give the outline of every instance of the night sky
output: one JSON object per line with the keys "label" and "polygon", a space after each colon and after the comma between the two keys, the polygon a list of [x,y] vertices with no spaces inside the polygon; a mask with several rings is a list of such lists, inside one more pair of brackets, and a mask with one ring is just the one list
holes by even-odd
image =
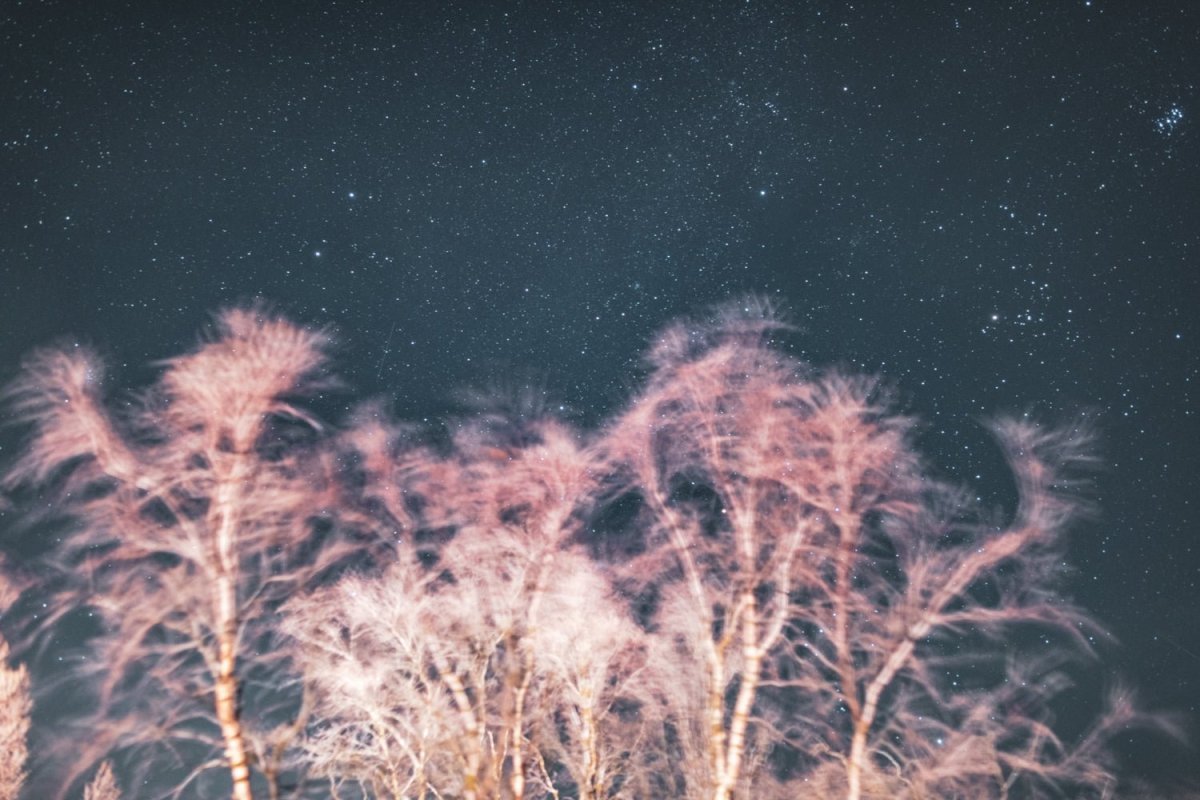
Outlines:
{"label": "night sky", "polygon": [[[637,386],[644,343],[669,320],[748,291],[772,298],[797,325],[790,351],[817,364],[845,364],[890,378],[905,409],[925,418],[923,446],[946,474],[978,485],[981,497],[1002,504],[1012,490],[979,418],[1028,410],[1054,420],[1088,412],[1099,421],[1104,465],[1092,493],[1102,512],[1072,538],[1070,593],[1113,631],[1098,661],[1084,666],[1079,699],[1121,674],[1139,689],[1145,705],[1182,712],[1200,732],[1200,549],[1197,545],[1200,232],[1200,3],[1035,2],[833,4],[828,2],[229,4],[10,2],[0,9],[0,380],[8,381],[29,348],[64,338],[98,344],[112,361],[118,388],[150,381],[149,363],[188,348],[213,309],[260,297],[302,322],[335,326],[347,391],[328,400],[330,418],[361,397],[386,395],[401,418],[443,418],[464,387],[531,381],[585,424],[596,424]],[[1185,771],[1179,751],[1133,742],[1133,760]]]}

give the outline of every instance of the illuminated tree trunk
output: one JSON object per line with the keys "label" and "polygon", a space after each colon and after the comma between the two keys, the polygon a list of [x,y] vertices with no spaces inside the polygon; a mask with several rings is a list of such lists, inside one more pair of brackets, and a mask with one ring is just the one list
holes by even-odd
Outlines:
{"label": "illuminated tree trunk", "polygon": [[[217,717],[225,744],[225,750],[233,786],[232,797],[236,800],[252,800],[248,761],[237,701],[238,684],[235,670],[236,662],[236,616],[231,616],[222,620],[219,636],[219,657],[215,688],[215,704]],[[225,608],[235,593],[232,581],[223,576],[219,604]]]}
{"label": "illuminated tree trunk", "polygon": [[583,779],[579,788],[580,800],[599,800],[603,799],[601,769],[598,742],[597,723],[592,710],[592,702],[596,691],[589,681],[584,686],[581,695],[580,741],[583,759]]}
{"label": "illuminated tree trunk", "polygon": [[253,800],[250,783],[250,773],[243,730],[238,707],[238,681],[236,671],[238,635],[238,603],[236,578],[238,566],[236,538],[237,518],[241,490],[250,476],[246,456],[236,455],[225,479],[219,482],[215,492],[212,510],[214,524],[217,576],[215,590],[215,625],[217,634],[218,654],[215,679],[215,709],[223,740],[232,783],[232,799],[237,800]]}
{"label": "illuminated tree trunk", "polygon": [[744,756],[746,735],[761,673],[761,667],[764,654],[759,641],[759,627],[758,612],[753,593],[747,591],[742,599],[745,609],[743,613],[743,631],[744,643],[742,651],[745,664],[730,723],[727,744],[724,755],[724,767],[720,774],[718,784],[714,794],[714,800],[728,800],[732,795],[739,777]]}

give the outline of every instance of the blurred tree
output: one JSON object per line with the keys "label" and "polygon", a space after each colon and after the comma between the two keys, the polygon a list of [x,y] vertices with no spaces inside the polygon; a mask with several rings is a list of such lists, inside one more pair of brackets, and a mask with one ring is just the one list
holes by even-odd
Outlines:
{"label": "blurred tree", "polygon": [[401,547],[397,563],[377,578],[355,577],[289,604],[286,630],[303,644],[301,659],[314,690],[317,723],[307,749],[315,771],[339,782],[354,781],[375,798],[450,796],[468,798],[548,796],[568,784],[578,798],[625,797],[616,789],[631,786],[625,767],[637,729],[615,711],[616,702],[636,695],[636,675],[645,658],[644,635],[617,601],[599,567],[578,549],[579,507],[595,490],[594,461],[562,424],[541,418],[510,425],[490,415],[460,428],[451,455],[417,466],[413,457],[376,458],[389,428],[372,423],[350,434],[372,479],[371,496],[398,497],[390,488],[404,483],[409,504],[419,505],[426,526],[452,528],[447,541],[424,552],[410,542]]}
{"label": "blurred tree", "polygon": [[[161,380],[148,392],[109,411],[100,395],[103,366],[91,351],[75,347],[34,352],[8,393],[16,415],[34,429],[27,451],[6,475],[7,486],[29,485],[46,491],[46,513],[71,517],[77,524],[52,556],[56,584],[37,629],[46,634],[72,609],[86,607],[101,617],[105,631],[94,641],[99,657],[82,661],[74,677],[93,678],[100,701],[86,739],[74,741],[60,790],[65,791],[105,753],[120,752],[123,762],[152,775],[163,773],[183,753],[189,783],[216,766],[226,771],[236,800],[251,800],[252,770],[271,775],[280,751],[269,730],[248,729],[241,705],[254,698],[256,719],[263,724],[295,709],[275,691],[246,691],[254,679],[279,686],[287,653],[272,641],[278,603],[327,569],[342,553],[332,540],[321,542],[310,521],[328,504],[328,466],[307,440],[317,423],[289,400],[329,385],[323,374],[327,337],[250,306],[220,313],[214,336],[186,355],[167,360]],[[204,753],[210,742],[225,754],[216,761]]]}
{"label": "blurred tree", "polygon": [[[73,672],[99,687],[94,741],[61,782],[71,788],[108,752],[153,772],[171,755],[185,768],[174,794],[213,795],[202,775],[220,766],[236,800],[264,785],[275,799],[287,783],[303,796],[487,799],[551,798],[946,798],[1114,797],[1117,781],[1109,738],[1134,722],[1171,729],[1165,719],[1142,714],[1118,691],[1092,729],[1067,737],[1054,724],[1050,704],[1067,685],[1068,661],[1089,650],[1093,621],[1059,594],[1064,534],[1083,509],[1076,484],[1090,459],[1086,427],[1045,428],[1020,419],[991,423],[1010,464],[1020,501],[1008,522],[990,517],[971,496],[935,477],[916,451],[912,426],[874,379],[802,365],[771,342],[785,327],[768,307],[747,300],[665,329],[649,352],[646,388],[590,439],[528,403],[486,406],[455,424],[442,446],[423,445],[374,405],[364,407],[332,438],[290,399],[323,387],[325,338],[254,308],[224,312],[215,337],[167,365],[158,385],[114,416],[100,402],[98,360],[77,348],[36,352],[9,397],[35,434],[6,480],[48,492],[48,510],[79,521],[53,555],[55,584],[35,629],[50,631],[74,608],[89,607],[104,619],[96,659]],[[89,797],[109,797],[116,787],[106,765],[93,779]]]}
{"label": "blurred tree", "polygon": [[[934,478],[917,457],[909,420],[896,414],[875,380],[834,371],[818,374],[769,344],[780,325],[769,309],[747,302],[723,307],[707,322],[683,321],[664,331],[651,351],[648,386],[609,430],[604,447],[643,504],[641,553],[624,565],[626,572],[663,598],[652,625],[675,644],[655,666],[676,678],[668,703],[680,734],[679,779],[691,797],[767,796],[1000,798],[1068,791],[1075,796],[1110,796],[1116,782],[1106,736],[1138,716],[1125,698],[1116,698],[1096,728],[1072,744],[1059,739],[1049,723],[1049,701],[1065,684],[1058,667],[1075,652],[1089,651],[1090,618],[1057,595],[1065,531],[1080,507],[1070,493],[1078,467],[1089,462],[1087,430],[1048,430],[1024,421],[1002,420],[992,426],[1009,458],[1021,498],[1014,519],[1006,526],[987,519],[966,494]],[[1035,656],[1012,649],[1013,636],[1030,630],[1042,637],[1048,651]]]}

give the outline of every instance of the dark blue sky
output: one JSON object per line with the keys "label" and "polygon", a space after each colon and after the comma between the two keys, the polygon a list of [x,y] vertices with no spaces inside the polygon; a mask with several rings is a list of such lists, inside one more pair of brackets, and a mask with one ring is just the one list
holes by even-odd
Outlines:
{"label": "dark blue sky", "polygon": [[1124,671],[1152,704],[1200,718],[1200,554],[1197,550],[1197,303],[1200,298],[1200,7],[1190,3],[1036,2],[847,4],[821,2],[232,4],[6,2],[0,18],[0,378],[7,380],[28,348],[67,335],[100,344],[116,363],[119,386],[148,380],[146,363],[186,348],[211,309],[260,296],[304,321],[338,326],[341,368],[356,396],[387,393],[402,417],[441,416],[460,387],[529,377],[591,422],[604,416],[637,384],[638,356],[649,334],[672,318],[744,291],[766,294],[788,309],[800,329],[791,347],[816,363],[847,363],[891,378],[908,408],[926,417],[929,454],[990,498],[1006,495],[1002,466],[976,423],[981,414],[1031,409],[1053,418],[1094,411],[1104,435],[1105,468],[1096,485],[1102,514],[1073,540],[1074,592],[1122,641],[1091,668],[1097,682]]}

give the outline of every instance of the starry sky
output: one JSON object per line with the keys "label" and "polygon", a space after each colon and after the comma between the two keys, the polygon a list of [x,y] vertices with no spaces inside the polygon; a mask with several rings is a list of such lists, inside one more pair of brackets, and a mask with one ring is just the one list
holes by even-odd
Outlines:
{"label": "starry sky", "polygon": [[[1182,712],[1200,732],[1200,554],[1197,543],[1200,238],[1200,6],[1189,2],[805,2],[89,3],[11,0],[0,11],[0,376],[10,380],[24,351],[55,340],[94,342],[110,357],[121,387],[150,381],[148,363],[188,348],[212,309],[261,296],[298,320],[337,327],[340,370],[351,390],[336,403],[382,393],[408,419],[444,417],[462,387],[531,381],[589,425],[617,407],[638,383],[640,352],[654,331],[675,317],[751,291],[786,307],[797,327],[787,346],[803,358],[887,375],[906,409],[925,418],[924,447],[945,471],[1000,502],[1011,487],[978,419],[1006,410],[1064,419],[1087,410],[1102,429],[1104,467],[1092,490],[1102,512],[1072,539],[1070,593],[1113,631],[1083,685],[1127,675],[1149,706]],[[1131,759],[1152,765],[1161,748],[1132,742]]]}

